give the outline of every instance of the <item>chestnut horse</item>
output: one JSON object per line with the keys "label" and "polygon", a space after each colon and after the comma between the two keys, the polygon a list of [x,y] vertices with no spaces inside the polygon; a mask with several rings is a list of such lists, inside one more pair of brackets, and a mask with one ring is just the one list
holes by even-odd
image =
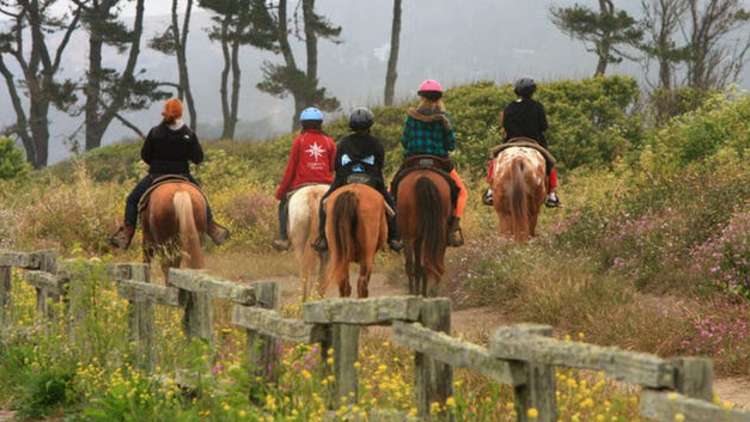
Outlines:
{"label": "chestnut horse", "polygon": [[306,301],[310,293],[310,283],[317,266],[317,290],[320,295],[324,297],[325,276],[328,254],[317,253],[312,246],[312,242],[318,238],[319,226],[318,208],[322,197],[327,191],[330,185],[320,184],[315,184],[300,188],[294,192],[289,200],[288,210],[289,214],[289,236],[292,246],[300,267],[300,276],[303,286],[303,301]]}
{"label": "chestnut horse", "polygon": [[547,191],[547,185],[545,167],[545,160],[541,153],[531,148],[521,147],[513,147],[505,150],[498,155],[494,163],[494,175],[492,183],[494,207],[499,219],[501,235],[519,242],[523,242],[536,235],[536,227],[539,213]]}
{"label": "chestnut horse", "polygon": [[188,267],[194,269],[204,268],[204,258],[202,248],[202,234],[206,232],[207,224],[206,202],[202,193],[193,184],[182,182],[169,182],[156,187],[151,193],[147,207],[141,213],[143,236],[144,261],[150,263],[157,253],[161,256],[164,275],[167,280],[169,268],[179,268],[183,259],[186,259]]}
{"label": "chestnut horse", "polygon": [[[447,243],[448,222],[452,212],[451,191],[450,186],[443,176],[431,170],[414,170],[399,182],[397,204],[398,223],[405,246],[404,250],[406,271],[409,281],[409,293],[414,295],[435,296],[437,292],[437,287],[445,270],[444,259]],[[434,281],[428,290],[428,280]]]}
{"label": "chestnut horse", "polygon": [[329,196],[325,205],[327,214],[326,233],[329,245],[330,259],[328,273],[328,283],[338,282],[340,297],[347,297],[351,295],[349,268],[351,262],[359,263],[359,276],[357,286],[358,298],[368,298],[368,286],[373,268],[375,256],[378,250],[384,249],[387,238],[386,204],[380,193],[366,184],[355,183],[338,188]]}

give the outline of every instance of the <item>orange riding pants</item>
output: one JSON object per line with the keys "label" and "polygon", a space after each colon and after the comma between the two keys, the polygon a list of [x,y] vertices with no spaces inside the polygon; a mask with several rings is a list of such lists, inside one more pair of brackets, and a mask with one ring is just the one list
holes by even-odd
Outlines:
{"label": "orange riding pants", "polygon": [[468,193],[462,180],[457,172],[454,168],[450,173],[450,177],[456,184],[459,190],[456,207],[454,211],[454,216],[458,218],[462,217],[464,213],[468,197]]}

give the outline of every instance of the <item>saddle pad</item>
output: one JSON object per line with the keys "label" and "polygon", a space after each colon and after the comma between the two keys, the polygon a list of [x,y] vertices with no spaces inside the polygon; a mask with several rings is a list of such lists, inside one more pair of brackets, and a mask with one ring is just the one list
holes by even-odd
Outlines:
{"label": "saddle pad", "polygon": [[205,194],[199,186],[189,181],[187,177],[180,175],[163,175],[154,179],[151,185],[141,198],[138,205],[138,212],[140,213],[147,208],[150,196],[153,191],[160,186],[165,184],[178,182],[181,183],[186,183],[195,187],[203,196],[208,205],[208,200]]}
{"label": "saddle pad", "polygon": [[549,151],[530,138],[519,137],[511,139],[504,143],[496,147],[491,150],[491,159],[495,159],[500,153],[510,148],[521,147],[531,148],[539,152],[545,158],[546,168],[548,174],[556,164],[556,160]]}

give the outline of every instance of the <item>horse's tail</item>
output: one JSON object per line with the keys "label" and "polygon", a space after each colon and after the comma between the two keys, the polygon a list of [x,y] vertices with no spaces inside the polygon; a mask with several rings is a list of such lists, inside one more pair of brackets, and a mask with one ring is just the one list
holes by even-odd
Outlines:
{"label": "horse's tail", "polygon": [[191,195],[185,191],[177,191],[173,198],[173,203],[179,227],[179,236],[183,253],[188,254],[188,267],[196,269],[204,267],[203,257],[198,230],[196,226]]}
{"label": "horse's tail", "polygon": [[420,177],[415,185],[416,207],[419,213],[416,231],[418,244],[421,252],[420,263],[427,273],[438,276],[444,272],[444,264],[441,258],[447,243],[447,219],[443,203],[435,183],[427,177]]}
{"label": "horse's tail", "polygon": [[510,188],[510,196],[511,231],[515,241],[526,241],[529,235],[529,205],[528,200],[529,194],[525,176],[526,170],[525,161],[521,158],[515,158],[511,164],[512,168],[512,180]]}
{"label": "horse's tail", "polygon": [[356,241],[355,236],[357,228],[358,199],[355,193],[351,191],[346,191],[337,197],[334,204],[332,212],[331,221],[335,229],[335,233],[332,240],[333,242],[330,249],[332,252],[330,270],[333,274],[348,270],[349,263],[356,253]]}

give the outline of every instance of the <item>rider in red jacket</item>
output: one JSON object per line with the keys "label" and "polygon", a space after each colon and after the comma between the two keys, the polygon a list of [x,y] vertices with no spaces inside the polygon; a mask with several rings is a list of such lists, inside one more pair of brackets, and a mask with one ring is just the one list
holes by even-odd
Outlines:
{"label": "rider in red jacket", "polygon": [[287,250],[290,245],[287,232],[288,220],[288,193],[308,184],[330,184],[333,180],[333,171],[335,163],[336,149],[335,142],[321,130],[324,114],[315,107],[309,107],[302,112],[300,117],[302,131],[293,142],[284,176],[276,191],[276,199],[280,201],[278,210],[279,224],[279,239],[274,240],[273,245],[277,250]]}

